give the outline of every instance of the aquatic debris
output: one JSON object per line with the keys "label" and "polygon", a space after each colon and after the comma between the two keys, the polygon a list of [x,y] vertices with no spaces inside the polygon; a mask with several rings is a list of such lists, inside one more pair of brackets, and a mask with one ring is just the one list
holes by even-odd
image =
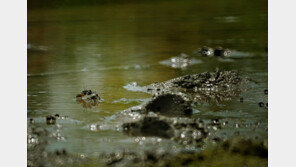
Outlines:
{"label": "aquatic debris", "polygon": [[95,92],[91,90],[83,90],[81,93],[76,95],[76,102],[81,104],[84,108],[91,108],[98,105],[101,101],[101,99],[96,92]]}
{"label": "aquatic debris", "polygon": [[203,61],[192,58],[188,55],[184,53],[181,53],[179,56],[173,57],[167,60],[164,60],[159,62],[160,64],[168,66],[174,68],[185,68],[192,65],[197,64],[203,63],[201,62]]}

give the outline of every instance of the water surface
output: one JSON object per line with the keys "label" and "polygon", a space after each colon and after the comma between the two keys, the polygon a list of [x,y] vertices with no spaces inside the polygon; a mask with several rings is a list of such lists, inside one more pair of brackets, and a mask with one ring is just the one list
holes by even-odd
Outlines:
{"label": "water surface", "polygon": [[[251,78],[257,83],[252,85],[252,89],[240,96],[244,98],[244,103],[240,103],[238,98],[224,105],[203,105],[197,106],[193,117],[199,117],[207,119],[216,118],[232,118],[234,122],[255,123],[260,121],[266,128],[256,133],[262,140],[267,138],[267,110],[258,107],[258,102],[262,101],[267,102],[267,98],[262,91],[268,87],[267,66],[267,0],[254,1],[230,0],[200,1],[187,0],[183,1],[169,1],[114,3],[91,5],[61,7],[35,8],[28,10],[28,100],[27,116],[35,119],[36,124],[56,133],[56,129],[45,124],[45,115],[56,114],[69,117],[64,121],[60,120],[56,123],[62,126],[57,130],[61,137],[57,142],[49,143],[47,150],[52,151],[57,149],[64,148],[71,153],[90,155],[95,155],[120,148],[142,149],[147,146],[140,145],[134,138],[113,130],[92,130],[91,124],[109,121],[112,122],[112,115],[123,110],[141,103],[152,96],[145,93],[127,90],[123,87],[133,82],[143,86],[156,82],[165,81],[182,75],[213,71],[217,68],[224,70],[237,70],[243,75]],[[202,58],[192,54],[195,50],[205,45],[212,47],[221,46],[233,51],[233,59]],[[97,91],[104,101],[96,107],[91,109],[86,109],[76,102],[75,96],[84,89],[91,89]],[[159,62],[179,55],[181,53],[185,53],[203,62],[182,69],[168,67]],[[227,130],[236,132],[235,126],[230,126]],[[171,142],[163,143],[163,147],[167,147]]]}

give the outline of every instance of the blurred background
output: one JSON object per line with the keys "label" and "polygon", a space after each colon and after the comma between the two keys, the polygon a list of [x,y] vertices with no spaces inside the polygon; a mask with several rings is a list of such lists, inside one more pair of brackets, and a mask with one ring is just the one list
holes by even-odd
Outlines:
{"label": "blurred background", "polygon": [[[262,101],[262,91],[267,88],[267,46],[268,36],[267,25],[268,21],[267,0],[171,0],[143,1],[129,0],[125,1],[115,0],[86,1],[78,0],[28,0],[28,56],[27,60],[28,76],[28,107],[27,111],[28,119],[33,117],[40,126],[46,127],[44,120],[46,115],[53,114],[68,116],[70,121],[62,123],[61,135],[67,140],[62,140],[49,144],[48,151],[63,147],[74,153],[92,154],[118,147],[124,143],[127,147],[139,147],[129,142],[130,138],[118,132],[112,131],[93,132],[88,128],[91,124],[108,119],[115,113],[141,103],[151,96],[150,95],[125,89],[126,85],[135,82],[139,85],[145,85],[168,80],[182,75],[213,71],[217,68],[224,70],[236,70],[257,81],[257,85],[250,91],[242,95],[247,101],[241,105],[236,99],[225,106],[199,106],[199,112],[194,116],[207,118],[216,117],[230,117],[237,120],[244,118],[254,122],[259,120],[267,125],[267,112],[263,112],[258,107],[258,101]],[[197,56],[192,52],[205,45],[211,47],[222,46],[238,53],[234,58],[226,59],[206,58]],[[84,89],[96,90],[104,100],[98,107],[87,109],[76,103],[75,96]],[[172,68],[159,63],[177,55],[184,53],[203,62],[184,68]],[[267,139],[267,131],[260,131],[259,136]],[[107,138],[114,139],[106,145]]]}

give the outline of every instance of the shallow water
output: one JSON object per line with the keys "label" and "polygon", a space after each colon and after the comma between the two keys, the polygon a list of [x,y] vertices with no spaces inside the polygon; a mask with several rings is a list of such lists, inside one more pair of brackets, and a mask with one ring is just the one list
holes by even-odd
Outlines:
{"label": "shallow water", "polygon": [[[36,8],[28,10],[28,103],[27,116],[35,119],[35,124],[60,135],[59,140],[48,145],[47,150],[52,151],[63,148],[72,153],[83,154],[91,156],[118,149],[144,149],[149,146],[140,144],[139,140],[112,129],[94,129],[92,124],[109,121],[111,125],[117,123],[111,121],[114,114],[148,100],[151,95],[126,88],[132,83],[142,86],[157,82],[165,81],[182,75],[213,71],[217,68],[224,70],[236,70],[255,81],[251,89],[239,96],[244,98],[244,103],[240,103],[238,98],[222,105],[205,104],[196,106],[193,117],[198,117],[207,119],[216,118],[228,118],[234,121],[226,130],[235,132],[239,129],[252,136],[246,128],[240,127],[235,127],[235,123],[256,123],[260,121],[265,128],[256,133],[257,137],[267,140],[267,110],[257,106],[260,101],[267,102],[267,97],[263,92],[268,86],[268,58],[266,50],[267,44],[267,0],[249,1],[238,0],[224,1],[220,0],[212,1],[199,1],[187,0],[185,1],[160,1],[151,3],[145,2],[122,3],[118,4],[112,3],[95,6],[74,6],[59,8]],[[75,95],[84,89],[91,89],[97,91],[104,101],[96,107],[87,109],[76,103]],[[212,47],[219,46],[233,50],[230,58],[224,59],[201,57],[197,56],[192,52],[205,45]],[[185,53],[200,62],[184,68],[173,68],[160,63],[180,54]],[[66,120],[58,120],[57,124],[62,125],[57,129],[45,124],[45,115],[58,114],[62,116],[67,116]],[[172,141],[162,142],[162,148],[171,148],[166,145],[172,144],[178,146]],[[153,146],[158,147],[158,143]]]}

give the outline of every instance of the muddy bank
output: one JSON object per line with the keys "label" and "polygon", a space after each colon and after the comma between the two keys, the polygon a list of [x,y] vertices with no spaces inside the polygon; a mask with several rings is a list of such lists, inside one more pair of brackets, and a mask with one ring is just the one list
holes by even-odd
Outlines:
{"label": "muddy bank", "polygon": [[[49,132],[44,129],[37,130],[32,123],[28,129],[28,166],[39,166],[43,164],[50,166],[89,164],[101,164],[101,162],[108,166],[181,166],[196,165],[196,163],[206,163],[213,160],[209,158],[217,153],[217,157],[231,157],[233,153],[240,160],[249,162],[261,162],[265,163],[265,156],[267,148],[261,149],[260,155],[257,155],[258,147],[254,144],[254,140],[238,141],[230,139],[236,136],[241,136],[239,130],[234,133],[227,130],[228,127],[235,128],[246,125],[236,123],[226,118],[222,119],[217,118],[213,119],[207,119],[193,118],[193,107],[195,103],[222,103],[237,97],[242,92],[246,90],[249,80],[232,71],[218,71],[184,76],[160,83],[156,83],[140,88],[146,92],[152,94],[151,98],[138,106],[133,107],[117,113],[105,121],[97,124],[93,124],[89,127],[105,127],[99,130],[113,130],[131,137],[148,138],[155,138],[160,146],[172,142],[181,147],[176,151],[165,149],[154,150],[151,146],[151,142],[147,140],[143,145],[147,148],[140,152],[131,150],[115,151],[111,151],[111,153],[103,153],[98,157],[85,158],[67,153],[67,151],[63,149],[52,153],[45,150],[46,147],[51,140],[55,140]],[[76,96],[76,100],[93,102],[101,100],[96,93],[88,90]],[[46,119],[47,126],[57,126],[55,123],[57,116],[50,115]],[[214,151],[201,151],[214,143],[215,148]],[[255,129],[258,125],[247,125],[249,129]],[[248,146],[242,148],[240,145]],[[177,163],[173,161],[179,159]]]}
{"label": "muddy bank", "polygon": [[81,159],[72,155],[69,155],[65,149],[58,150],[57,149],[55,153],[51,153],[47,151],[46,150],[46,146],[51,142],[55,140],[51,133],[45,129],[34,125],[30,125],[29,127],[28,125],[27,136],[27,165],[28,167],[49,166],[59,166],[67,164],[73,164],[78,163],[82,160]]}
{"label": "muddy bank", "polygon": [[174,140],[179,143],[187,145],[188,144],[193,144],[197,146],[208,136],[209,130],[205,127],[210,125],[205,125],[202,121],[198,119],[180,118],[169,118],[161,116],[145,116],[144,118],[136,122],[124,123],[122,126],[124,133],[135,136],[155,136],[169,139]]}
{"label": "muddy bank", "polygon": [[108,154],[104,154],[100,156],[104,161],[107,166],[153,166],[166,167],[189,166],[213,166],[217,167],[232,166],[234,167],[239,166],[248,166],[252,167],[261,166],[267,166],[268,151],[266,142],[252,142],[251,140],[245,139],[239,137],[236,137],[220,143],[216,146],[207,150],[200,152],[181,152],[174,154],[164,151],[161,152],[157,151],[144,151],[140,153],[130,152],[119,152]]}

